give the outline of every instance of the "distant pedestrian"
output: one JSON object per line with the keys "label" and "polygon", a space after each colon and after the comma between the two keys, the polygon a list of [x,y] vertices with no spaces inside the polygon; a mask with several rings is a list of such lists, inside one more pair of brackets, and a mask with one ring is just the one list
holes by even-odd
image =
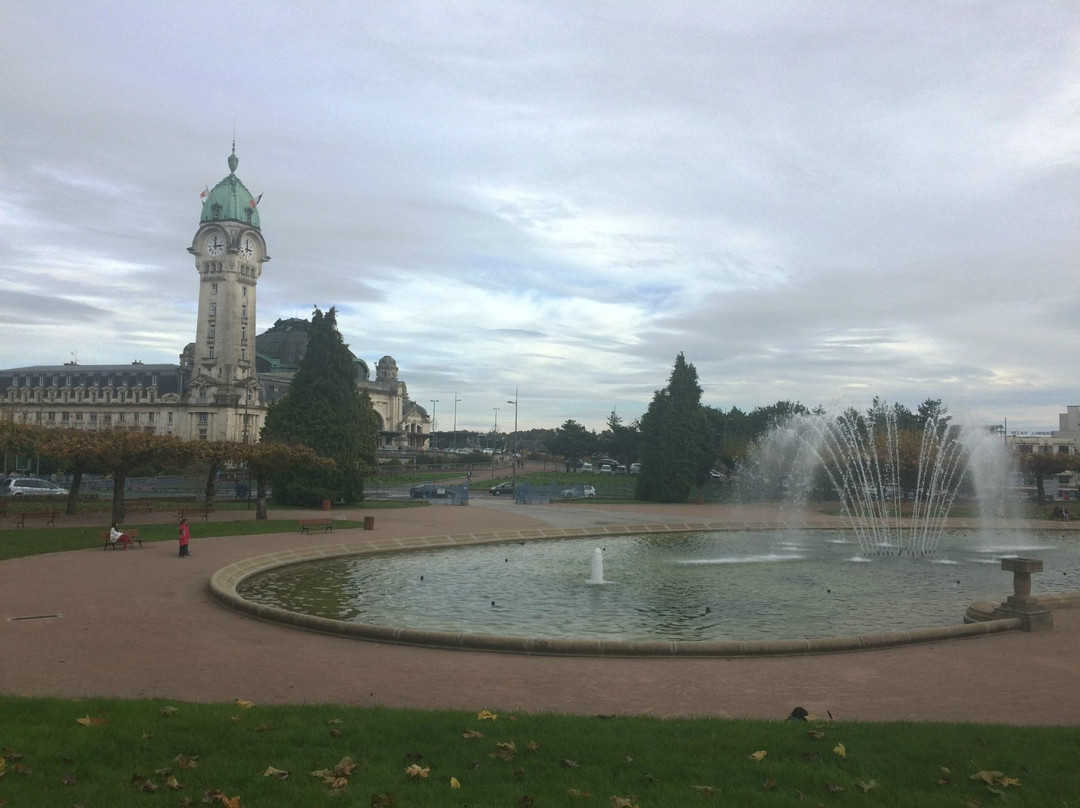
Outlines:
{"label": "distant pedestrian", "polygon": [[119,529],[118,523],[114,521],[110,529],[109,538],[109,544],[114,545],[119,542],[126,551],[131,543],[130,537]]}
{"label": "distant pedestrian", "polygon": [[180,558],[190,557],[189,549],[190,533],[189,527],[186,518],[181,518],[178,524],[179,554]]}

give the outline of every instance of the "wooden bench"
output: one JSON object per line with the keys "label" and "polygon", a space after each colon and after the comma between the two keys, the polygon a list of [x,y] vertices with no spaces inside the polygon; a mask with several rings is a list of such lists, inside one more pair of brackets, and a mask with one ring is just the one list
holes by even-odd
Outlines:
{"label": "wooden bench", "polygon": [[[104,544],[103,549],[109,549],[110,547],[115,550],[119,541],[114,543],[109,541],[110,535],[110,531],[107,530],[99,532],[99,538]],[[126,534],[132,543],[137,543],[141,549],[142,541],[139,535],[138,529],[122,529],[122,533]]]}
{"label": "wooden bench", "polygon": [[208,515],[212,512],[212,508],[180,508],[175,515],[178,522],[182,519],[197,516],[201,517],[204,521],[208,521]]}
{"label": "wooden bench", "polygon": [[333,528],[333,519],[329,518],[314,518],[312,519],[302,519],[297,521],[300,528],[300,533],[309,533],[311,527],[323,526],[325,532],[332,532]]}
{"label": "wooden bench", "polygon": [[18,518],[16,524],[17,527],[26,526],[27,519],[34,520],[44,520],[47,526],[55,526],[55,521],[56,511],[49,511],[47,512],[22,512],[18,513]]}

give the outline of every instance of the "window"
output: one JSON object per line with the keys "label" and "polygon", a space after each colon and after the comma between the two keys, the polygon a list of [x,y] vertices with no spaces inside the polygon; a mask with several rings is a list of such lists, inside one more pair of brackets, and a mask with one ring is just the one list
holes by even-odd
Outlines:
{"label": "window", "polygon": [[208,423],[208,413],[198,413],[198,420],[197,418],[199,424],[204,424]]}
{"label": "window", "polygon": [[216,283],[212,283],[211,286],[211,294],[215,294],[215,296],[218,292],[218,284]]}
{"label": "window", "polygon": [[208,332],[208,338],[212,340],[215,339],[216,333],[216,326],[210,326]]}
{"label": "window", "polygon": [[170,425],[174,424],[173,423],[173,413],[174,412],[170,411],[167,414],[167,423]]}
{"label": "window", "polygon": [[215,302],[210,304],[210,309],[209,314],[211,317],[216,316],[216,311],[217,307]]}
{"label": "window", "polygon": [[123,423],[126,421],[126,413],[122,411],[117,414],[117,418],[118,422]]}
{"label": "window", "polygon": [[241,317],[246,320],[247,314],[247,307],[245,303],[244,305],[242,305],[241,313]]}
{"label": "window", "polygon": [[93,412],[89,414],[89,421],[95,423],[97,422],[98,418],[98,414]]}
{"label": "window", "polygon": [[[208,358],[213,360],[214,356],[214,349],[211,345],[208,349]],[[205,392],[203,392],[203,395],[205,395]]]}
{"label": "window", "polygon": [[149,412],[151,413],[147,413],[147,422],[152,425],[155,421],[155,413],[153,412]]}
{"label": "window", "polygon": [[242,296],[245,297],[247,296],[247,287],[243,285],[242,290]]}
{"label": "window", "polygon": [[111,424],[112,422],[112,414],[110,413],[105,413],[103,416],[103,421],[107,424]]}
{"label": "window", "polygon": [[133,414],[133,422],[135,423],[139,423],[140,419],[140,413],[136,412],[134,413]]}

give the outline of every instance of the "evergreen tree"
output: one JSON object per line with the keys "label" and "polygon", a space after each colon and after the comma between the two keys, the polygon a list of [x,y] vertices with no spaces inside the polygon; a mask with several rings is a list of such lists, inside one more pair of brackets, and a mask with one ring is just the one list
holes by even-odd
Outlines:
{"label": "evergreen tree", "polygon": [[270,408],[262,432],[262,440],[309,447],[319,454],[334,460],[334,467],[311,466],[274,475],[271,479],[275,500],[285,504],[312,506],[325,499],[353,505],[363,497],[363,474],[373,472],[375,461],[375,418],[369,398],[362,396],[357,386],[358,370],[352,355],[337,329],[335,308],[324,314],[316,308],[308,334],[308,346],[288,393]]}
{"label": "evergreen tree", "polygon": [[694,487],[703,483],[712,459],[713,429],[700,402],[701,393],[696,370],[693,365],[686,362],[683,353],[678,353],[667,388],[657,391],[640,423],[640,455],[641,469],[637,482],[637,497],[646,501],[685,502]]}

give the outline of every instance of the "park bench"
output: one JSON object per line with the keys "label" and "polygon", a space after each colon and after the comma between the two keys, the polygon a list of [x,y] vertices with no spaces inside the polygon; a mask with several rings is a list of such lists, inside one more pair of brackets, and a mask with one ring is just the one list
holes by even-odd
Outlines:
{"label": "park bench", "polygon": [[18,518],[16,524],[17,527],[25,527],[28,519],[34,521],[44,520],[47,526],[55,526],[55,521],[56,511],[46,511],[44,512],[22,512],[18,513]]}
{"label": "park bench", "polygon": [[[112,543],[109,541],[110,531],[106,530],[99,532],[99,538],[103,543],[103,549],[116,549],[116,545],[121,543],[119,541]],[[137,543],[141,549],[142,541],[139,535],[138,529],[122,529],[122,532],[126,534],[133,543]]]}
{"label": "park bench", "polygon": [[204,521],[208,521],[208,515],[212,512],[212,508],[204,508],[179,508],[176,514],[177,521],[191,517],[201,517]]}
{"label": "park bench", "polygon": [[311,519],[301,519],[297,521],[300,528],[300,533],[309,533],[311,527],[323,526],[325,532],[332,532],[333,528],[333,520],[330,518],[313,518]]}

